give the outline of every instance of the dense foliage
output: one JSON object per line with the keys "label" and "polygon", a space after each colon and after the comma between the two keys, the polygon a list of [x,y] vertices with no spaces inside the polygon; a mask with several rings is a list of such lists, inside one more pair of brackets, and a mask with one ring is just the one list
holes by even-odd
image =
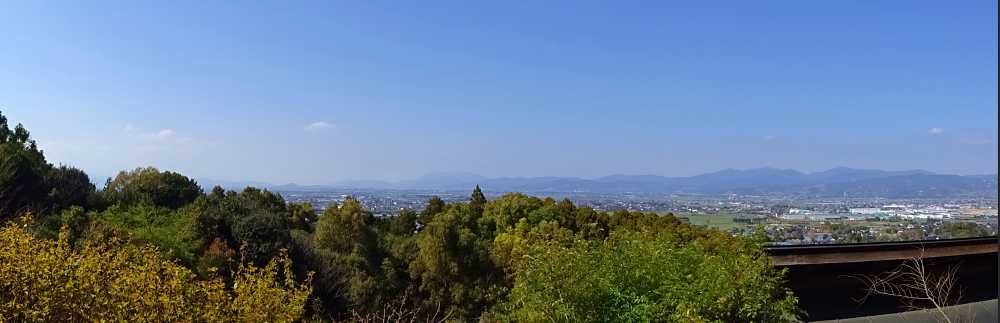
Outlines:
{"label": "dense foliage", "polygon": [[72,205],[83,205],[94,195],[95,187],[85,173],[77,169],[65,166],[55,167],[47,162],[42,152],[31,138],[29,132],[20,124],[11,129],[6,118],[0,112],[0,221],[10,219],[23,212],[53,212]]}
{"label": "dense foliage", "polygon": [[532,244],[523,268],[515,273],[514,285],[509,298],[500,308],[503,321],[532,322],[657,322],[662,321],[777,322],[794,320],[796,298],[779,290],[780,279],[772,272],[764,257],[744,257],[743,253],[755,253],[754,248],[742,243],[721,245],[712,237],[684,240],[673,234],[653,235],[623,231],[615,233],[603,243],[576,241],[567,247],[544,244]]}
{"label": "dense foliage", "polygon": [[200,188],[195,181],[177,173],[168,171],[162,172],[155,168],[140,168],[130,171],[122,171],[112,180],[107,183],[103,192],[104,197],[109,203],[129,206],[144,203],[171,208],[178,208],[192,202],[202,193]]}
{"label": "dense foliage", "polygon": [[290,322],[300,317],[311,289],[308,283],[297,283],[290,274],[291,269],[288,257],[277,257],[265,267],[241,266],[235,275],[237,283],[229,290],[221,279],[198,279],[192,271],[176,263],[161,258],[156,250],[150,247],[123,244],[117,239],[89,243],[77,250],[70,246],[66,227],[58,240],[41,239],[14,225],[6,225],[0,231],[0,298],[0,321],[207,321]]}
{"label": "dense foliage", "polygon": [[[544,199],[513,193],[489,201],[477,186],[467,202],[447,203],[434,196],[424,210],[402,210],[396,216],[376,217],[354,197],[326,206],[320,215],[312,205],[288,203],[278,194],[250,187],[238,192],[215,188],[205,193],[194,180],[177,173],[144,167],[122,172],[97,192],[84,172],[71,168],[50,166],[22,126],[10,131],[0,115],[0,221],[8,221],[0,236],[0,320],[57,320],[250,321],[406,321],[633,322],[674,321],[771,322],[796,320],[796,299],[781,286],[783,273],[770,267],[757,242],[716,231],[687,225],[670,215],[622,211],[610,213],[576,206],[568,200]],[[25,214],[23,222],[9,220]]]}

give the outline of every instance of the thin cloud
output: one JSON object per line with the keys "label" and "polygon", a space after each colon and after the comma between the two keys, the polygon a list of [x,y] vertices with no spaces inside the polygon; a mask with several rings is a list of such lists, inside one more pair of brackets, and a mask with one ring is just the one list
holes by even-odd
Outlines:
{"label": "thin cloud", "polygon": [[773,140],[777,139],[777,137],[773,135],[767,135],[762,138],[765,141],[773,141]]}
{"label": "thin cloud", "polygon": [[319,131],[335,127],[334,126],[334,125],[325,121],[319,121],[306,125],[303,130],[314,132]]}
{"label": "thin cloud", "polygon": [[173,129],[163,129],[158,132],[157,133],[156,135],[158,138],[165,139],[173,137],[176,133]]}
{"label": "thin cloud", "polygon": [[931,135],[939,135],[944,133],[944,129],[942,128],[936,127],[928,129],[928,133]]}
{"label": "thin cloud", "polygon": [[123,143],[127,146],[138,151],[147,152],[170,151],[176,151],[184,149],[190,149],[195,142],[193,138],[179,135],[177,131],[171,128],[165,128],[158,130],[151,131],[140,128],[130,123],[123,126],[123,131],[127,140]]}
{"label": "thin cloud", "polygon": [[992,131],[974,130],[962,132],[957,134],[956,139],[958,143],[966,145],[996,145],[997,132],[994,128]]}
{"label": "thin cloud", "polygon": [[125,135],[129,137],[147,140],[169,140],[167,139],[177,138],[177,132],[171,128],[166,128],[156,131],[147,131],[133,125],[130,123],[124,126],[122,130],[125,134]]}

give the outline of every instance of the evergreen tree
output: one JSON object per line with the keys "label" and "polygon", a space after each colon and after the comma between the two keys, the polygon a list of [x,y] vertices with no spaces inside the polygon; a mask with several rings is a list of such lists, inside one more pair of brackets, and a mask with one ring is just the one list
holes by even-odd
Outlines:
{"label": "evergreen tree", "polygon": [[421,227],[430,223],[435,215],[439,214],[444,212],[446,208],[446,204],[440,197],[436,196],[432,196],[428,201],[427,205],[420,215],[420,225]]}
{"label": "evergreen tree", "polygon": [[479,185],[476,185],[472,193],[471,198],[470,204],[475,207],[483,207],[487,203],[487,199],[481,190]]}
{"label": "evergreen tree", "polygon": [[477,219],[482,216],[487,201],[479,186],[480,185],[476,185],[471,195],[470,204],[470,210]]}
{"label": "evergreen tree", "polygon": [[49,189],[48,196],[50,203],[47,204],[48,211],[56,212],[71,206],[86,206],[90,207],[88,200],[94,197],[96,188],[86,173],[79,169],[66,166],[61,166],[51,170],[46,181]]}
{"label": "evergreen tree", "polygon": [[45,179],[51,168],[27,130],[19,123],[13,130],[8,127],[7,119],[0,112],[0,221],[11,218],[23,212],[36,210],[45,199],[48,192],[45,183]]}

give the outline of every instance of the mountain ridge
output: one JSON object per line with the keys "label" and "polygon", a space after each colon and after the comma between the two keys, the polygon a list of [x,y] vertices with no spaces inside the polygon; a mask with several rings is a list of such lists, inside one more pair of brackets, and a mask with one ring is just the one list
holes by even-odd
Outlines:
{"label": "mountain ridge", "polygon": [[996,196],[996,175],[959,175],[941,174],[919,169],[893,171],[839,167],[808,173],[795,170],[763,167],[747,169],[727,169],[688,177],[672,177],[646,174],[642,175],[617,174],[588,179],[575,177],[504,177],[490,178],[468,173],[431,173],[415,179],[395,182],[358,180],[341,182],[333,185],[264,185],[269,189],[283,191],[313,191],[335,189],[445,190],[467,190],[477,185],[488,191],[612,193],[766,194],[822,197],[843,195],[898,198],[911,197],[977,197]]}

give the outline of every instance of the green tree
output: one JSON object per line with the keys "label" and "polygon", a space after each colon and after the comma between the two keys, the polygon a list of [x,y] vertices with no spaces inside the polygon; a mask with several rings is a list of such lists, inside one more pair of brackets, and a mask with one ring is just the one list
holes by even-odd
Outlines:
{"label": "green tree", "polygon": [[241,253],[244,257],[243,261],[261,264],[278,255],[282,249],[287,249],[290,245],[290,239],[287,216],[279,213],[275,213],[264,210],[251,210],[249,213],[237,219],[233,225],[232,230],[233,237],[240,247]]}
{"label": "green tree", "polygon": [[[496,231],[503,231],[511,228],[523,218],[528,218],[535,212],[542,208],[543,204],[542,200],[535,197],[528,196],[520,193],[509,193],[488,203],[483,214],[484,222],[487,227],[491,227]],[[543,215],[544,211],[535,213],[529,220],[529,224],[535,224],[539,221],[548,217]]]}
{"label": "green tree", "polygon": [[604,239],[610,233],[609,221],[609,216],[603,212],[599,212],[587,207],[575,208],[573,223],[565,225],[576,229],[576,233],[581,239],[592,240]]}
{"label": "green tree", "polygon": [[47,198],[48,190],[45,184],[45,179],[51,167],[45,160],[43,153],[37,147],[35,141],[31,139],[29,132],[20,124],[10,129],[6,118],[0,111],[0,221],[4,221],[26,211],[36,211]]}
{"label": "green tree", "polygon": [[476,185],[471,195],[470,201],[470,205],[474,211],[481,213],[487,202],[487,200],[485,196],[481,190],[479,185]]}
{"label": "green tree", "polygon": [[376,219],[380,223],[379,239],[380,247],[383,251],[385,258],[383,258],[380,270],[383,276],[383,293],[390,298],[396,298],[400,295],[408,295],[415,294],[415,285],[409,274],[409,267],[417,255],[418,251],[416,242],[418,214],[414,211],[409,209],[402,209],[398,215],[390,218]]}
{"label": "green tree", "polygon": [[607,241],[578,241],[569,246],[553,242],[532,244],[524,268],[516,272],[509,298],[493,310],[500,321],[533,322],[653,322],[674,321],[697,322],[784,322],[797,320],[796,299],[781,286],[781,273],[770,266],[765,255],[753,243],[717,233],[703,239],[720,240],[711,242],[701,239],[692,241],[678,240],[679,236],[666,232],[651,235],[628,231],[615,232]]}
{"label": "green tree", "polygon": [[108,183],[103,192],[106,199],[113,204],[133,205],[143,203],[176,209],[191,203],[202,194],[201,189],[194,180],[180,174],[168,171],[161,171],[152,167],[148,167],[121,172],[112,180]]}
{"label": "green tree", "polygon": [[306,261],[319,266],[316,276],[318,295],[328,308],[344,311],[349,308],[357,310],[373,309],[385,289],[379,282],[383,281],[380,270],[384,255],[379,246],[377,233],[374,228],[376,219],[357,199],[347,198],[341,205],[331,204],[318,219],[311,241],[304,243]]}
{"label": "green tree", "polygon": [[312,227],[318,219],[314,206],[308,202],[303,203],[292,203],[288,204],[289,222],[291,228],[310,232],[314,229]]}
{"label": "green tree", "polygon": [[144,204],[132,205],[134,206],[115,205],[95,215],[97,222],[120,231],[127,237],[130,242],[137,244],[149,244],[157,247],[163,254],[165,258],[175,259],[188,266],[193,266],[196,262],[196,253],[201,246],[202,242],[197,235],[193,216],[183,211]]}
{"label": "green tree", "polygon": [[389,220],[389,224],[388,233],[399,236],[411,236],[416,233],[418,217],[417,213],[410,209],[402,209],[399,214]]}
{"label": "green tree", "polygon": [[514,228],[501,233],[495,238],[490,250],[493,261],[505,271],[509,282],[517,272],[524,269],[525,261],[530,258],[534,246],[541,244],[560,244],[569,246],[578,241],[571,230],[561,227],[558,221],[543,221],[535,225],[530,225],[527,218],[522,218]]}
{"label": "green tree", "polygon": [[427,205],[420,215],[420,222],[423,226],[430,222],[434,216],[443,212],[444,212],[447,206],[445,202],[441,198],[437,196],[432,196],[428,201]]}
{"label": "green tree", "polygon": [[81,237],[88,226],[94,214],[85,212],[83,208],[79,206],[71,206],[54,215],[42,216],[32,219],[39,222],[34,224],[33,233],[40,237],[52,239],[58,238],[60,228],[67,227],[68,239],[71,243],[75,243]]}
{"label": "green tree", "polygon": [[205,246],[218,237],[225,240],[226,244],[235,248],[243,248],[245,252],[243,256],[255,264],[262,264],[277,255],[278,251],[291,245],[290,228],[290,212],[284,200],[280,195],[264,190],[248,187],[241,192],[227,191],[216,187],[209,194],[199,197],[182,211],[189,214],[195,223],[195,231]]}
{"label": "green tree", "polygon": [[348,198],[338,207],[328,207],[318,222],[315,234],[315,247],[343,253],[349,253],[356,250],[361,254],[367,254],[376,249],[375,233],[371,227],[374,223],[374,216],[361,205],[360,201],[353,198]]}
{"label": "green tree", "polygon": [[419,290],[428,295],[427,306],[434,308],[439,306],[455,319],[467,321],[476,318],[488,304],[495,302],[500,296],[502,273],[493,263],[489,255],[489,248],[492,243],[492,236],[482,233],[478,224],[478,219],[468,204],[456,204],[436,216],[420,233],[417,238],[417,255],[409,265],[410,276],[419,283]]}
{"label": "green tree", "polygon": [[53,211],[61,210],[71,206],[90,206],[90,201],[94,196],[96,189],[90,178],[86,173],[79,169],[63,165],[51,170],[45,184],[49,187],[48,198],[50,202],[49,209]]}

